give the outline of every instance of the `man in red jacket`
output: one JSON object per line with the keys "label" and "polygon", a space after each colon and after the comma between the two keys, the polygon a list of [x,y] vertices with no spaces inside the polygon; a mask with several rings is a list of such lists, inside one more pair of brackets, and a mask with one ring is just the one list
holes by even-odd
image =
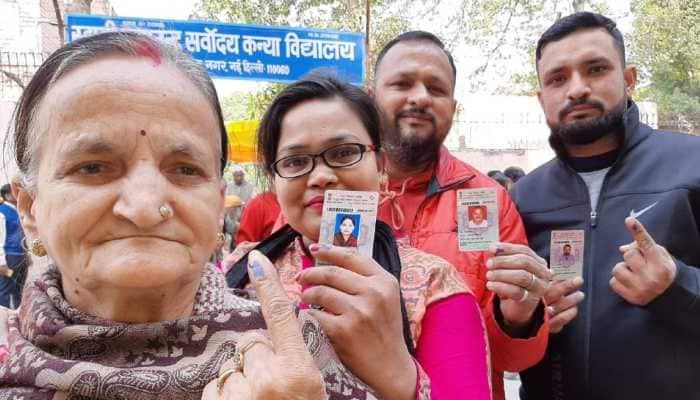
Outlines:
{"label": "man in red jacket", "polygon": [[[481,306],[491,347],[493,398],[504,399],[502,371],[520,371],[537,363],[543,356],[547,344],[548,326],[541,299],[550,277],[546,262],[529,249],[522,221],[507,192],[495,182],[469,165],[453,157],[442,144],[450,129],[456,105],[454,94],[456,71],[452,57],[438,38],[428,32],[414,31],[402,34],[389,42],[379,54],[375,68],[375,82],[370,91],[384,115],[384,145],[388,158],[386,167],[389,178],[379,210],[379,217],[393,227],[398,237],[407,237],[412,246],[443,257],[456,267],[470,286]],[[494,188],[496,193],[500,242],[487,251],[461,251],[458,242],[457,193],[459,189]]]}

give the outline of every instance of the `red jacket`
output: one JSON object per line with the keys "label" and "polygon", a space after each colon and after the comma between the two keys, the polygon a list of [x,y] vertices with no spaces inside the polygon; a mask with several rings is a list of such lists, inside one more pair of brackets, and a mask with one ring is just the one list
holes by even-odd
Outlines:
{"label": "red jacket", "polygon": [[[443,147],[440,152],[432,177],[426,187],[426,195],[421,197],[410,232],[405,232],[409,237],[410,245],[419,249],[442,257],[456,267],[472,290],[481,307],[489,339],[492,359],[492,386],[494,390],[494,399],[504,399],[502,371],[520,371],[534,365],[541,360],[546,349],[549,332],[546,313],[537,334],[527,339],[513,339],[502,331],[494,316],[494,294],[486,288],[486,261],[491,255],[487,252],[460,252],[458,247],[457,226],[457,205],[456,198],[457,190],[487,187],[497,187],[499,217],[500,241],[527,245],[527,238],[521,218],[507,192],[497,183],[467,164],[455,158]],[[379,218],[391,225],[392,219],[392,205],[390,200],[379,206]],[[391,201],[402,201],[400,196]]]}
{"label": "red jacket", "polygon": [[280,207],[275,194],[269,191],[261,194],[251,199],[244,209],[242,213],[236,239],[236,243],[249,242],[257,242],[261,241],[269,236],[273,229],[275,222],[280,214]]}

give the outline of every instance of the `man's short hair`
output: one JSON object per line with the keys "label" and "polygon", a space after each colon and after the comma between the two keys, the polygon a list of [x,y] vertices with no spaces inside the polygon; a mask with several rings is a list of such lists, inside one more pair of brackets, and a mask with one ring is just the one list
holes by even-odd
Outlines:
{"label": "man's short hair", "polygon": [[523,169],[519,167],[513,166],[506,168],[503,173],[507,177],[514,183],[515,183],[520,179],[525,176],[525,173]]}
{"label": "man's short hair", "polygon": [[561,19],[556,22],[544,32],[538,41],[536,49],[536,69],[541,58],[544,47],[550,43],[561,39],[581,29],[598,28],[603,28],[612,36],[615,45],[619,53],[623,67],[625,64],[625,49],[623,36],[617,27],[615,22],[608,18],[600,14],[589,12],[579,12],[567,16]]}
{"label": "man's short hair", "polygon": [[445,53],[448,59],[453,72],[453,80],[456,84],[456,67],[452,55],[446,48],[443,42],[435,35],[429,32],[418,30],[414,30],[403,33],[399,35],[386,44],[378,54],[375,64],[375,77],[381,62],[386,54],[392,47],[401,42],[418,41],[427,41],[433,43]]}
{"label": "man's short hair", "polygon": [[7,195],[11,194],[11,185],[9,184],[5,184],[1,187],[0,188],[0,196],[2,196],[2,199],[5,200],[7,199]]}

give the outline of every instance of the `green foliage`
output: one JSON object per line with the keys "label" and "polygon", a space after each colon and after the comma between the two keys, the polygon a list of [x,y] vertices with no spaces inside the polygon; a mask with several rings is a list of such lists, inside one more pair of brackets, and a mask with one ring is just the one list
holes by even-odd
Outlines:
{"label": "green foliage", "polygon": [[656,102],[659,110],[660,127],[688,131],[694,130],[700,131],[700,2],[683,0],[633,0],[631,5],[635,18],[633,34],[628,37],[628,45],[630,49],[630,61],[638,65],[640,78],[643,86],[636,94],[639,98]]}

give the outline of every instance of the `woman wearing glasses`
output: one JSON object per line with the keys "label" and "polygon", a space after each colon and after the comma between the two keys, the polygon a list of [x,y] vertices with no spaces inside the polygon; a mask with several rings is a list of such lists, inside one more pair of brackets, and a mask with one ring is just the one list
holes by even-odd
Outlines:
{"label": "woman wearing glasses", "polygon": [[[417,397],[486,399],[490,397],[487,345],[478,305],[465,284],[451,265],[442,259],[409,247],[406,243],[396,242],[389,227],[377,220],[373,257],[364,256],[349,248],[319,246],[318,241],[325,189],[377,191],[384,161],[380,146],[380,119],[372,100],[360,89],[327,76],[317,75],[290,85],[278,95],[262,119],[258,134],[258,149],[263,166],[273,181],[286,225],[258,244],[241,244],[227,262],[230,269],[226,277],[229,285],[241,288],[247,285],[245,270],[246,253],[255,248],[265,254],[278,270],[288,295],[301,303],[316,305],[308,311],[320,322],[342,361],[384,399],[413,399]],[[332,266],[311,269],[317,259]],[[430,377],[430,384],[426,385],[424,372]]]}

